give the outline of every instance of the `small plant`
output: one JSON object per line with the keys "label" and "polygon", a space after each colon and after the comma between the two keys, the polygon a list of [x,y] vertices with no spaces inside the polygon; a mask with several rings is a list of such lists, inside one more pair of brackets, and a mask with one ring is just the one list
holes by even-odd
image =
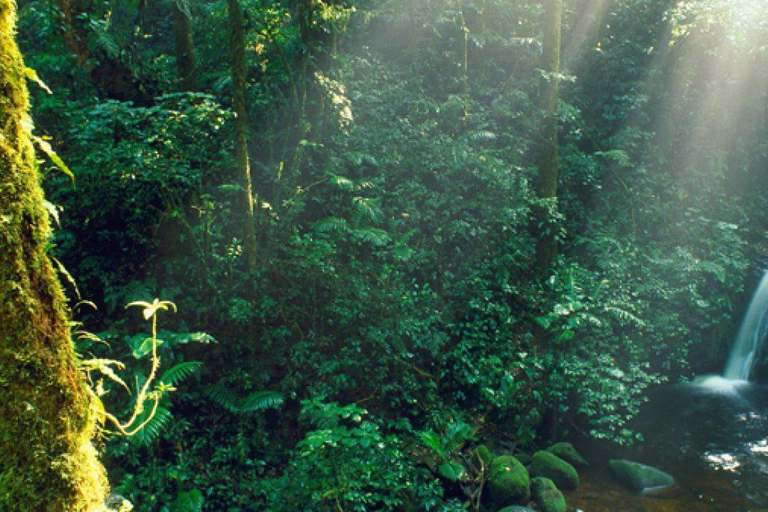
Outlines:
{"label": "small plant", "polygon": [[[157,381],[157,374],[162,364],[157,349],[163,342],[158,336],[158,312],[163,311],[177,311],[175,303],[154,299],[151,303],[143,301],[130,302],[126,307],[141,307],[144,319],[151,322],[151,335],[133,347],[133,353],[138,359],[150,354],[150,372],[140,387],[135,400],[132,413],[128,420],[122,422],[113,414],[107,411],[100,398],[106,394],[102,380],[95,386],[95,390],[89,388],[94,398],[95,411],[120,434],[127,437],[132,437],[146,429],[152,429],[151,436],[156,438],[161,427],[170,420],[170,412],[160,404],[165,395],[176,390],[174,386],[199,369],[202,363],[198,362],[182,362],[170,368]],[[82,361],[81,366],[92,383],[91,372],[97,370],[104,376],[120,385],[130,393],[128,385],[118,375],[114,369],[121,370],[126,367],[122,362],[110,359],[94,358]],[[96,335],[81,330],[78,337],[93,341],[105,343]]]}
{"label": "small plant", "polygon": [[462,421],[456,421],[449,426],[443,434],[439,434],[432,431],[421,432],[420,437],[423,443],[431,452],[433,464],[436,468],[438,474],[449,481],[456,482],[465,480],[468,475],[465,465],[460,460],[461,447],[474,436],[474,428]]}

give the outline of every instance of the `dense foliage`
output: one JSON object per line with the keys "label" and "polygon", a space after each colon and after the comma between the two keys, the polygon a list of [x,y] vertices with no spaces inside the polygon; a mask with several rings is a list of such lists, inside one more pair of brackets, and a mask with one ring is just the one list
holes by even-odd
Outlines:
{"label": "dense foliage", "polygon": [[[212,0],[74,2],[30,0],[19,2],[21,51],[53,93],[35,89],[33,114],[39,131],[74,173],[74,180],[52,168],[45,182],[58,228],[53,252],[78,286],[69,290],[98,305],[97,311],[78,307],[76,317],[109,344],[82,339],[82,354],[134,362],[123,380],[133,387],[143,382],[141,321],[122,311],[126,303],[158,297],[176,303],[180,314],[163,318],[162,363],[179,369],[179,387],[141,436],[106,440],[105,455],[113,487],[143,511],[184,510],[460,510],[478,470],[466,453],[482,441],[528,450],[573,431],[625,444],[638,438],[627,422],[638,412],[648,386],[719,368],[768,244],[766,101],[766,29],[759,6],[717,1],[567,0],[564,11],[559,129],[560,185],[557,206],[536,197],[541,81],[556,79],[540,71],[543,2],[490,0],[388,1],[348,0],[244,0],[250,151],[258,267],[249,269],[244,252],[242,185],[236,171],[227,2]],[[536,268],[537,210],[550,207],[560,251],[553,269]],[[174,8],[191,19],[195,81],[185,79],[174,42]],[[106,406],[121,412],[133,405],[107,383]],[[71,24],[67,9],[81,9]]]}

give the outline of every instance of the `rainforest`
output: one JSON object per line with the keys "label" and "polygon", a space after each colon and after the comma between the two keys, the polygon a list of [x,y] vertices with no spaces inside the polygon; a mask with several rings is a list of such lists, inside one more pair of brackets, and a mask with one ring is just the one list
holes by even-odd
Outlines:
{"label": "rainforest", "polygon": [[751,0],[0,0],[0,512],[749,512],[768,511],[768,150],[768,2]]}

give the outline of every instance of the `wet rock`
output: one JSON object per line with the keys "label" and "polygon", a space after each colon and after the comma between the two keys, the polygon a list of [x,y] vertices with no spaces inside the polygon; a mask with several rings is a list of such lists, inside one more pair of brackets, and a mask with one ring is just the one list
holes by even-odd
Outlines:
{"label": "wet rock", "polygon": [[763,384],[768,383],[768,359],[763,358],[758,360],[754,362],[750,370],[750,379]]}
{"label": "wet rock", "polygon": [[588,465],[587,461],[584,458],[573,446],[571,443],[565,442],[560,442],[551,446],[546,450],[562,459],[574,466],[584,466]]}
{"label": "wet rock", "polygon": [[540,509],[544,512],[567,512],[567,507],[564,496],[556,486],[552,480],[542,477],[536,477],[531,480],[531,490],[533,498],[538,504]]}
{"label": "wet rock", "polygon": [[494,502],[501,506],[505,506],[517,504],[528,501],[530,497],[530,491],[529,486],[530,482],[528,473],[524,466],[513,456],[500,456],[494,459],[490,467],[488,482],[488,487],[490,495]]}
{"label": "wet rock", "polygon": [[638,492],[672,486],[675,482],[672,476],[654,467],[622,459],[609,460],[609,465],[614,475],[621,483]]}
{"label": "wet rock", "polygon": [[527,507],[521,506],[508,506],[510,507],[505,507],[499,510],[498,512],[537,512]]}
{"label": "wet rock", "polygon": [[531,475],[535,477],[545,477],[551,479],[559,489],[571,490],[576,489],[579,485],[579,475],[575,468],[569,463],[555,455],[547,451],[539,451],[532,457]]}

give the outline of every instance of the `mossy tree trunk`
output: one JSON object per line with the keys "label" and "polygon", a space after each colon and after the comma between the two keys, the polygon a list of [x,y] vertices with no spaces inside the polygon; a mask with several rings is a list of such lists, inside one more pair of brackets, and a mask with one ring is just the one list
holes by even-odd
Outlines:
{"label": "mossy tree trunk", "polygon": [[64,296],[47,254],[50,232],[28,121],[28,98],[23,61],[14,40],[16,12],[14,0],[0,0],[0,402],[0,509],[4,512],[89,512],[101,509],[108,488],[104,472],[91,441],[96,428],[83,378],[77,367],[73,345],[70,336]]}
{"label": "mossy tree trunk", "polygon": [[559,99],[559,82],[563,0],[547,0],[545,13],[542,63],[543,75],[541,90],[541,99],[543,114],[541,127],[542,145],[539,157],[537,195],[543,204],[538,208],[537,218],[539,235],[536,252],[538,268],[543,277],[547,277],[557,257],[557,195],[558,173],[558,139],[557,110]]}
{"label": "mossy tree trunk", "polygon": [[181,83],[180,87],[182,91],[195,91],[197,88],[196,78],[197,74],[195,49],[193,34],[192,16],[190,3],[186,0],[174,0],[172,5],[173,15],[173,23],[175,42],[175,49],[177,61],[177,69]]}
{"label": "mossy tree trunk", "polygon": [[245,30],[243,14],[238,0],[228,0],[228,5],[230,25],[230,41],[231,49],[233,88],[233,108],[236,118],[235,135],[237,168],[243,192],[242,208],[244,228],[244,250],[249,270],[254,271],[257,266],[257,251],[255,227],[254,199],[249,157],[248,140],[248,109],[246,97],[246,79]]}

